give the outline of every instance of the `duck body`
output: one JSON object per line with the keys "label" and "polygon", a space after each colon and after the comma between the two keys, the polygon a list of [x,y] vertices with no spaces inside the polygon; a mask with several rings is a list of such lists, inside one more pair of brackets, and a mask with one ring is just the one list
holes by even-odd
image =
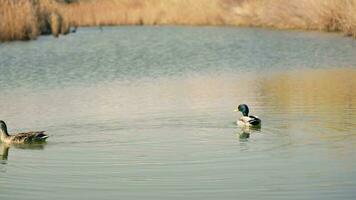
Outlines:
{"label": "duck body", "polygon": [[261,118],[260,120],[257,116],[249,115],[248,116],[249,110],[249,109],[247,105],[245,104],[241,104],[237,107],[239,108],[235,110],[236,112],[239,111],[244,115],[238,119],[236,123],[237,123],[238,126],[244,128],[244,127],[259,128],[261,127]]}
{"label": "duck body", "polygon": [[44,131],[36,131],[30,132],[18,133],[13,135],[9,135],[7,131],[7,128],[5,122],[0,120],[0,138],[3,143],[10,144],[20,144],[37,143],[44,142],[49,136],[44,133]]}
{"label": "duck body", "polygon": [[44,135],[44,131],[39,131],[35,132],[32,132],[18,133],[14,135],[11,135],[8,137],[1,138],[1,139],[4,143],[13,144],[17,144],[32,143],[41,142],[45,141],[48,137],[45,133]]}
{"label": "duck body", "polygon": [[240,127],[261,127],[261,121],[257,116],[253,116],[252,115],[248,116],[243,116],[239,119],[237,121],[237,125]]}

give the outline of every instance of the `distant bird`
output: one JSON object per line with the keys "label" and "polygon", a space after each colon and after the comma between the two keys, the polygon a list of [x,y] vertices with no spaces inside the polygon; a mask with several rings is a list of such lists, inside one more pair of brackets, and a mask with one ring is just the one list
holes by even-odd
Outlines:
{"label": "distant bird", "polygon": [[20,144],[33,143],[37,143],[44,142],[49,136],[45,134],[44,135],[44,131],[28,132],[22,133],[18,133],[14,135],[9,135],[7,129],[7,127],[4,121],[0,120],[0,139],[3,143],[10,144]]}
{"label": "distant bird", "polygon": [[79,27],[75,26],[74,27],[71,31],[71,33],[76,33],[77,32],[77,28]]}
{"label": "distant bird", "polygon": [[261,120],[256,116],[251,116],[253,115],[248,116],[249,112],[249,109],[247,105],[245,104],[240,104],[237,109],[233,110],[236,112],[241,112],[243,116],[236,121],[238,122],[236,122],[238,126],[244,128],[248,127],[255,128],[260,128],[261,126]]}

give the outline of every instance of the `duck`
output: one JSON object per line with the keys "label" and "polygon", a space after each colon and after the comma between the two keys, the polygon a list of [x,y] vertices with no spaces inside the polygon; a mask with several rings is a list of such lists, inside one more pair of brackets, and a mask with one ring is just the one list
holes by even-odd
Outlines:
{"label": "duck", "polygon": [[242,128],[260,128],[261,126],[261,119],[260,119],[256,116],[250,115],[249,117],[249,109],[247,105],[245,104],[240,104],[237,109],[233,110],[236,112],[241,112],[243,116],[236,121],[237,125]]}
{"label": "duck", "polygon": [[9,135],[7,129],[6,123],[4,121],[0,120],[0,139],[3,143],[8,144],[23,144],[38,143],[45,142],[46,140],[49,136],[44,133],[46,131],[34,131],[30,132],[18,133],[13,135]]}

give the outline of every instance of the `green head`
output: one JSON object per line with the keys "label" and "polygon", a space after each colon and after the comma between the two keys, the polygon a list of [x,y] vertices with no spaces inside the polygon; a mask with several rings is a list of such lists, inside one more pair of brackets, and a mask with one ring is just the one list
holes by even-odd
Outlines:
{"label": "green head", "polygon": [[237,110],[241,112],[243,115],[244,116],[248,116],[249,112],[249,109],[247,105],[245,104],[241,104],[239,105]]}

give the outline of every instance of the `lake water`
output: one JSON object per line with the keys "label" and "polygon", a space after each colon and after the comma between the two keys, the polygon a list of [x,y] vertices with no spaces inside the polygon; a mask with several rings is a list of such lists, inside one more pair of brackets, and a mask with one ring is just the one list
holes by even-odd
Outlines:
{"label": "lake water", "polygon": [[[76,33],[55,39],[51,37],[40,37],[37,41],[0,43],[0,119],[6,121],[10,132],[45,130],[50,137],[44,145],[1,147],[2,153],[0,164],[0,199],[22,200],[65,199],[281,199],[356,199],[356,40],[339,35],[313,32],[281,31],[248,28],[182,27],[104,27],[103,32],[96,28],[82,28]],[[248,103],[252,114],[258,115],[263,121],[262,130],[251,131],[249,139],[244,136],[234,123],[241,114],[232,112],[239,103]]]}

